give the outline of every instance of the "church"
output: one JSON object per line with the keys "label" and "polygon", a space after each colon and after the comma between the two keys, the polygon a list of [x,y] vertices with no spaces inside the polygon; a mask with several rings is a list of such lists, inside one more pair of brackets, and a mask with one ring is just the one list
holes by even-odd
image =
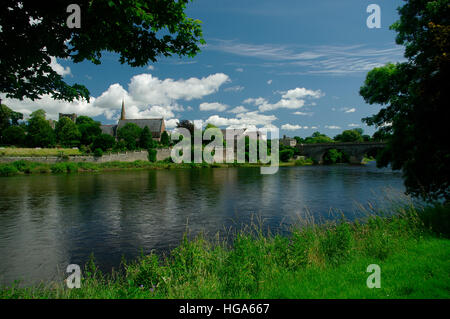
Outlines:
{"label": "church", "polygon": [[128,123],[133,123],[142,129],[146,126],[148,127],[151,133],[154,140],[160,141],[162,133],[165,131],[165,123],[163,118],[145,119],[126,119],[124,101],[122,101],[122,105],[121,116],[117,124],[109,125],[100,125],[103,134],[107,134],[117,138],[117,133],[119,129],[123,127]]}

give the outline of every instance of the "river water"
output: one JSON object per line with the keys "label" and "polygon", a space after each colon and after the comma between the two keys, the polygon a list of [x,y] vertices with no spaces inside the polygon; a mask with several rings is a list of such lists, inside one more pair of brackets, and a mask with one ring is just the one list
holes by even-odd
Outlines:
{"label": "river water", "polygon": [[387,169],[377,169],[374,162],[364,166],[335,165],[331,166],[282,167],[275,175],[261,175],[259,168],[174,169],[170,170],[129,171],[87,174],[0,177],[0,284],[9,284],[16,280],[21,280],[25,283],[54,280],[61,277],[68,264],[84,265],[92,252],[101,269],[107,271],[118,267],[122,256],[129,260],[152,250],[165,251],[177,245],[187,228],[192,235],[202,231],[208,234],[222,233],[249,223],[252,219],[262,221],[265,227],[269,226],[274,231],[282,231],[288,225],[308,216],[318,222],[343,214],[351,220],[360,213],[359,204],[376,207],[386,204],[385,195],[396,196],[404,191],[401,174]]}

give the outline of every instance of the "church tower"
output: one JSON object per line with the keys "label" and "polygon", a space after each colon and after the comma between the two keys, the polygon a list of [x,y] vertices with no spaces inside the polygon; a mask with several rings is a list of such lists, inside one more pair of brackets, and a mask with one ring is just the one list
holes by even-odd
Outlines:
{"label": "church tower", "polygon": [[124,100],[122,100],[122,104],[121,115],[120,120],[123,120],[127,119],[125,117],[125,113]]}

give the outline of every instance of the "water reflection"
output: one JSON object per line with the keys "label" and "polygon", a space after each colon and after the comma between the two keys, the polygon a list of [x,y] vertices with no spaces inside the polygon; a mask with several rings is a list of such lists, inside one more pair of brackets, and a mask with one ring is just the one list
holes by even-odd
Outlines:
{"label": "water reflection", "polygon": [[188,225],[192,234],[202,231],[213,234],[231,226],[236,227],[242,222],[248,222],[253,214],[260,215],[273,230],[283,222],[291,222],[308,209],[317,219],[321,217],[327,218],[330,208],[338,209],[351,218],[355,210],[355,202],[377,202],[377,196],[385,186],[403,191],[400,174],[387,170],[378,170],[372,164],[365,167],[337,166],[280,168],[276,175],[261,175],[258,168],[164,170],[104,173],[100,174],[24,176],[0,178],[0,284],[10,283],[16,279],[24,279],[27,283],[42,280],[52,280],[70,263],[85,264],[92,252],[103,270],[108,270],[119,265],[122,256],[128,259],[136,257],[142,250],[147,253],[154,249],[165,250],[177,245]]}

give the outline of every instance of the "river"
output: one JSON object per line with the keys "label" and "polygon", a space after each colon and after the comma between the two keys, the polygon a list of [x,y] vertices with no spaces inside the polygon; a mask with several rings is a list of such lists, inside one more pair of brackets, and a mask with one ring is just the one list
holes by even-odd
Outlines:
{"label": "river", "polygon": [[177,245],[188,227],[192,235],[202,231],[210,235],[232,229],[237,229],[251,220],[262,220],[265,227],[269,226],[273,231],[283,231],[288,225],[308,216],[318,222],[343,214],[351,220],[361,212],[357,204],[379,206],[386,204],[385,195],[396,196],[404,191],[401,174],[387,169],[377,169],[374,162],[364,166],[335,165],[327,166],[281,167],[278,173],[273,175],[261,175],[259,168],[178,169],[166,170],[109,172],[96,174],[44,175],[0,177],[0,284],[9,284],[18,279],[26,283],[55,280],[63,274],[68,264],[84,265],[92,252],[101,269],[107,271],[118,267],[122,256],[129,260],[152,250],[165,251]]}

